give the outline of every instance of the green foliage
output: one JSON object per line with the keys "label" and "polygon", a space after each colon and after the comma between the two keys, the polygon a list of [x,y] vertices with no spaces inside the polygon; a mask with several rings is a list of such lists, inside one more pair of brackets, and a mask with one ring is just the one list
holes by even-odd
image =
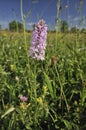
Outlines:
{"label": "green foliage", "polygon": [[[37,61],[29,57],[26,47],[27,47],[29,51],[29,45],[31,38],[31,34],[26,34],[26,44],[22,33],[14,33],[4,34],[0,35],[0,130],[22,130],[20,129],[27,130],[86,130],[86,55],[85,34],[80,34],[76,36],[75,34],[68,34],[57,33],[57,41],[55,40],[56,36],[55,33],[50,32],[48,35],[47,44],[46,56],[45,61]],[[28,97],[28,102],[23,102],[19,99],[21,95]]]}
{"label": "green foliage", "polygon": [[70,31],[73,33],[75,33],[77,31],[76,27],[72,27]]}
{"label": "green foliage", "polygon": [[9,23],[9,29],[10,31],[14,31],[18,32],[19,31],[23,31],[23,24],[19,22],[15,21],[13,21]]}
{"label": "green foliage", "polygon": [[61,21],[61,24],[60,31],[64,33],[68,32],[68,25],[67,21],[63,20],[65,21]]}
{"label": "green foliage", "polygon": [[81,33],[86,33],[86,29],[84,28],[82,28],[81,31]]}
{"label": "green foliage", "polygon": [[53,88],[50,80],[49,79],[49,78],[45,72],[44,73],[44,81],[48,88],[50,92],[52,98],[54,98]]}

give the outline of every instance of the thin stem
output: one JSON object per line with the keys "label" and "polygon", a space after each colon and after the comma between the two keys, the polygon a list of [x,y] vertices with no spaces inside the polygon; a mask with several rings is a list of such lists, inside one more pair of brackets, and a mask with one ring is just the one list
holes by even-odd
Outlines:
{"label": "thin stem", "polygon": [[[66,104],[66,106],[68,111],[69,111],[69,107],[67,106],[69,106],[67,102],[66,97],[63,90],[63,86],[60,79],[58,71],[56,67],[56,65],[54,65],[56,71],[57,77],[58,75],[58,79],[60,86],[60,92],[61,100],[63,96]],[[61,103],[61,102],[60,101],[60,103]]]}
{"label": "thin stem", "polygon": [[35,64],[34,71],[34,83],[35,81],[34,86],[34,90],[35,98],[37,98],[36,87],[36,66]]}
{"label": "thin stem", "polygon": [[28,52],[26,40],[26,36],[25,31],[26,33],[25,28],[25,20],[23,12],[23,9],[22,0],[20,0],[20,9],[22,21],[24,30],[24,36],[25,46],[26,52],[28,57],[28,53],[27,52]]}
{"label": "thin stem", "polygon": [[22,4],[22,0],[20,0],[20,9],[22,21],[23,21],[23,9]]}
{"label": "thin stem", "polygon": [[57,43],[57,35],[59,30],[60,22],[60,16],[61,8],[60,10],[61,6],[61,0],[58,0],[57,3],[57,10],[56,23],[56,38],[55,51],[56,53]]}

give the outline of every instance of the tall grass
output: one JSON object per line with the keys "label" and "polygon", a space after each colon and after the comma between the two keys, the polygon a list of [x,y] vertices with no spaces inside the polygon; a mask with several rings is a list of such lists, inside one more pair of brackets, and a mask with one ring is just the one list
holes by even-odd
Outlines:
{"label": "tall grass", "polygon": [[[85,129],[85,111],[86,103],[85,105],[86,93],[86,68],[85,70],[86,64],[86,53],[84,49],[83,50],[83,45],[85,45],[85,38],[84,34],[81,34],[80,41],[77,42],[78,46],[77,48],[75,47],[76,37],[74,34],[68,35],[63,37],[64,34],[58,34],[57,38],[59,42],[56,49],[56,53],[53,53],[54,49],[55,39],[55,34],[49,34],[47,39],[48,43],[47,44],[46,57],[45,61],[37,61],[32,59],[28,57],[29,59],[29,63],[28,65],[25,51],[26,51],[22,34],[17,35],[11,34],[8,37],[8,33],[7,36],[0,35],[0,40],[1,48],[0,55],[1,59],[0,60],[0,112],[1,117],[0,120],[0,125],[1,129],[28,129],[61,129],[66,130],[66,129],[70,130],[77,129]],[[21,102],[19,97],[22,95],[28,98],[27,102]],[[32,35],[27,35],[26,39],[28,48],[29,48],[29,41]],[[65,37],[70,36],[69,40]]]}

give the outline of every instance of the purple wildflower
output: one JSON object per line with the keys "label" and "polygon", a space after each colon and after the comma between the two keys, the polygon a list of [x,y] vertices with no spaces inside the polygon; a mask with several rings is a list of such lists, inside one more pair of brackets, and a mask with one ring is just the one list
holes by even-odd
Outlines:
{"label": "purple wildflower", "polygon": [[25,102],[29,99],[28,98],[24,96],[20,96],[20,100],[24,102]]}
{"label": "purple wildflower", "polygon": [[44,60],[45,58],[45,52],[46,46],[47,32],[47,25],[46,25],[44,20],[40,20],[35,27],[32,34],[32,38],[30,50],[30,54],[29,55],[33,58],[39,60]]}

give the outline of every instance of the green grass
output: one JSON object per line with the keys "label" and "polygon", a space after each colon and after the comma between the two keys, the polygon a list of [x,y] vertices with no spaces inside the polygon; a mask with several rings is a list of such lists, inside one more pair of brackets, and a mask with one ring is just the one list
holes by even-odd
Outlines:
{"label": "green grass", "polygon": [[[60,33],[57,34],[49,32],[48,34],[45,61],[37,61],[30,58],[27,54],[29,55],[29,50],[31,39],[31,34],[26,34],[26,41],[22,33],[20,34],[12,33],[8,33],[4,32],[6,33],[1,33],[0,38],[0,129],[3,130],[22,130],[20,129],[27,130],[86,130],[86,102],[85,104],[86,98],[86,42],[86,34],[72,34],[68,33],[64,34]],[[26,102],[21,102],[19,98],[20,95],[26,96],[29,100]]]}

